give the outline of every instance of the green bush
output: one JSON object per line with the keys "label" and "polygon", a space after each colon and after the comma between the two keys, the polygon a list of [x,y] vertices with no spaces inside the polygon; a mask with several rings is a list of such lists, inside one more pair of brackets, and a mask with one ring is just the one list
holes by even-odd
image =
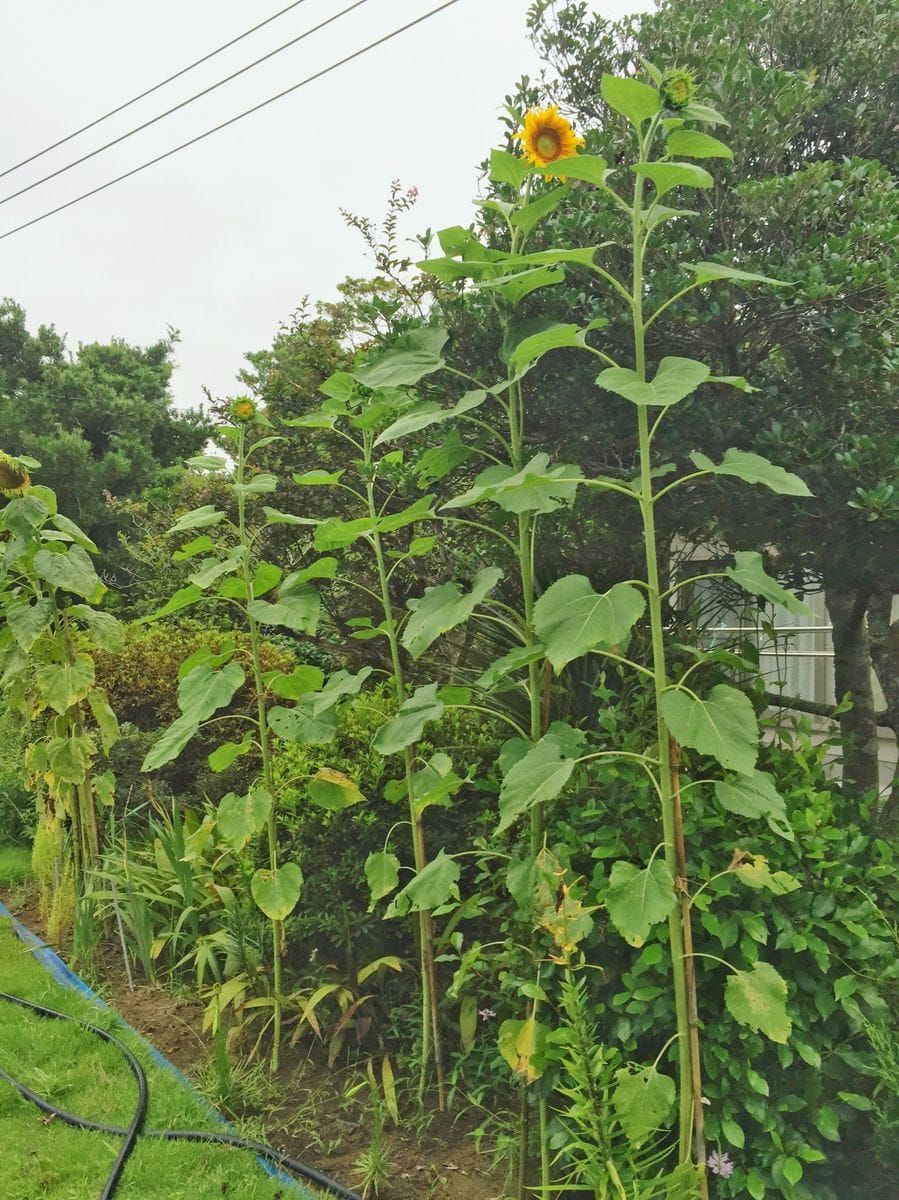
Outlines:
{"label": "green bush", "polygon": [[22,727],[9,715],[2,715],[0,719],[0,845],[24,845],[30,841],[35,822],[35,801],[23,782],[23,761],[25,742]]}

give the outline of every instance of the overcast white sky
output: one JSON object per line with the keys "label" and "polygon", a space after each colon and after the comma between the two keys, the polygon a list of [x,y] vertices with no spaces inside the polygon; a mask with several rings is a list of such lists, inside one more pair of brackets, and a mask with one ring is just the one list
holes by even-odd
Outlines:
{"label": "overcast white sky", "polygon": [[[344,227],[338,207],[380,219],[393,177],[421,192],[406,232],[470,221],[479,162],[499,139],[498,110],[519,76],[539,69],[524,32],[528,0],[462,0],[421,25],[216,135],[71,208],[0,242],[0,292],[25,306],[30,328],[53,322],[74,350],[79,342],[119,338],[149,344],[172,325],[182,333],[172,390],[179,405],[201,404],[204,384],[218,395],[233,394],[245,351],[264,348],[304,295],[329,300],[342,278],[369,273],[360,236]],[[0,0],[2,37],[0,171],[69,133],[287,6],[287,0]],[[371,0],[339,21],[142,133],[14,200],[2,199],[236,70],[348,6],[351,0],[306,0],[290,12],[165,88],[19,171],[0,177],[0,234],[144,162],[306,77],[436,6],[441,0]],[[611,17],[651,6],[649,0],[593,0],[593,7]]]}

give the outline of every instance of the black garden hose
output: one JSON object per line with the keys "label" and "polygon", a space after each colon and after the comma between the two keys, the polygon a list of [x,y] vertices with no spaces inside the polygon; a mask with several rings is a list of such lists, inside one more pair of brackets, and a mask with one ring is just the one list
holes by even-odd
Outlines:
{"label": "black garden hose", "polygon": [[312,1168],[271,1147],[232,1134],[184,1130],[145,1130],[143,1126],[148,1104],[148,1087],[144,1070],[130,1049],[111,1033],[76,1017],[33,1003],[15,995],[0,992],[0,998],[44,1017],[72,1022],[117,1048],[126,1059],[137,1083],[138,1097],[134,1114],[128,1128],[107,1125],[82,1118],[50,1104],[0,1067],[0,1077],[13,1086],[21,1096],[49,1115],[73,1127],[123,1138],[123,1143],[104,1186],[100,1200],[112,1200],[126,1163],[140,1137],[166,1140],[220,1144],[248,1150],[278,1166],[286,1168],[303,1179],[343,1200],[361,1200],[359,1195]]}

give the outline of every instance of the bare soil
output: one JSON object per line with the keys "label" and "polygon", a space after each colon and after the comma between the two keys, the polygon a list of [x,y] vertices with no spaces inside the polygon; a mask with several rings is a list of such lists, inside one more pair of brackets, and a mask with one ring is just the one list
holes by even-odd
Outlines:
{"label": "bare soil", "polygon": [[[356,1159],[370,1146],[371,1130],[363,1087],[354,1098],[347,1099],[347,1072],[329,1067],[320,1049],[308,1040],[286,1050],[280,1075],[261,1107],[240,1107],[232,1115],[252,1119],[256,1127],[261,1126],[269,1143],[351,1187],[359,1187]],[[435,1113],[422,1131],[402,1126],[395,1130],[389,1120],[383,1138],[389,1169],[388,1180],[370,1195],[381,1200],[502,1200],[502,1187],[486,1158],[475,1149],[471,1122],[450,1114]],[[88,980],[103,998],[189,1078],[196,1080],[213,1053],[210,1039],[202,1033],[203,1006],[187,996],[136,981],[129,987],[118,948],[111,943],[99,947],[93,974]],[[19,919],[41,937],[45,936],[38,906],[25,889],[3,898]],[[64,958],[68,947],[58,948]]]}

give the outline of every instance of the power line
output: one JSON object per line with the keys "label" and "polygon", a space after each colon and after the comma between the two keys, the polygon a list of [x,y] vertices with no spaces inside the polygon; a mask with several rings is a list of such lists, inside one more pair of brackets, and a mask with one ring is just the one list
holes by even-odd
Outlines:
{"label": "power line", "polygon": [[293,2],[266,19],[149,88],[114,108],[92,121],[18,163],[0,172],[0,179],[50,152],[148,96],[234,45],[293,9],[306,2],[306,0],[293,0]]}
{"label": "power line", "polygon": [[32,226],[134,175],[260,110],[289,94],[321,78],[456,4],[460,0],[445,0],[444,3],[314,74],[205,132],[103,184],[0,235],[1,240]]}
{"label": "power line", "polygon": [[312,35],[368,2],[368,0],[355,0],[349,6],[247,65],[163,112],[79,158],[1,199],[0,206],[19,197],[98,155],[104,151],[126,140],[228,83],[234,79]]}

